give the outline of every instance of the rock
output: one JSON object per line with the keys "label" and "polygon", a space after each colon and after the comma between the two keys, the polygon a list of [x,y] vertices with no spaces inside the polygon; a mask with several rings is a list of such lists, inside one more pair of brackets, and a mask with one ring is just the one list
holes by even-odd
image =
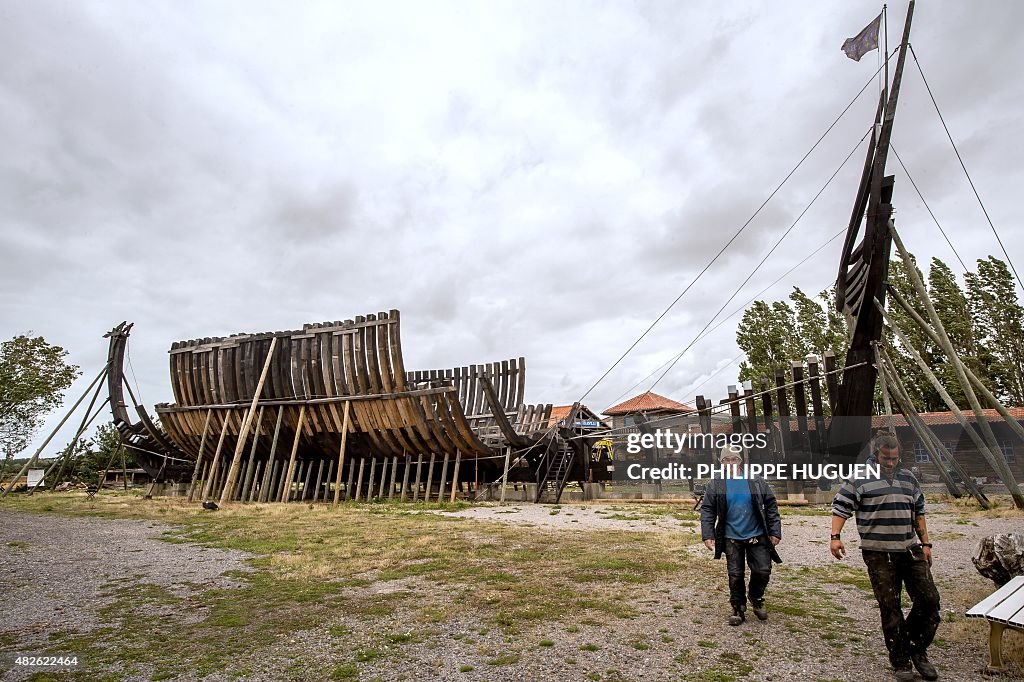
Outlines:
{"label": "rock", "polygon": [[985,537],[980,542],[972,560],[976,568],[981,575],[990,579],[998,586],[1002,586],[1015,576],[1024,575],[1024,534],[1018,533],[1004,533]]}

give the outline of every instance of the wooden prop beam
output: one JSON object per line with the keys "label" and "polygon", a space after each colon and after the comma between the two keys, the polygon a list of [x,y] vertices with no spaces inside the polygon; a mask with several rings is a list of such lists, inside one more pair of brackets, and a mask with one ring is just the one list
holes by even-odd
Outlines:
{"label": "wooden prop beam", "polygon": [[[269,371],[278,340],[276,336],[272,338],[251,405],[245,416],[241,429],[238,435],[235,449],[219,504],[222,506],[233,498],[241,464],[241,460],[249,430],[256,412],[256,408]],[[255,437],[253,447],[255,451]]]}

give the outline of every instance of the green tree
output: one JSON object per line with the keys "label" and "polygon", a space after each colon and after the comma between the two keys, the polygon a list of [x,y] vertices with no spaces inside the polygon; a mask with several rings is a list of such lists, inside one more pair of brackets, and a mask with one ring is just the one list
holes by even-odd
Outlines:
{"label": "green tree", "polygon": [[978,344],[986,349],[990,355],[985,358],[989,376],[996,389],[997,396],[1017,406],[1024,405],[1024,310],[1019,301],[1012,276],[1005,262],[991,256],[987,259],[978,259],[978,273],[966,273],[969,306],[975,325]]}
{"label": "green tree", "polygon": [[0,344],[0,449],[7,460],[26,447],[48,413],[62,404],[63,394],[80,374],[78,366],[66,362],[67,351],[58,346],[47,343],[43,337],[20,335]]}
{"label": "green tree", "polygon": [[757,300],[744,313],[737,330],[737,344],[747,357],[740,365],[739,381],[753,380],[756,386],[762,377],[773,377],[777,368],[788,368],[790,362],[800,351],[795,313],[784,301],[771,303]]}
{"label": "green tree", "polygon": [[[745,311],[737,330],[737,344],[748,356],[740,365],[739,381],[751,380],[758,390],[762,378],[768,378],[773,386],[776,369],[782,369],[789,375],[792,360],[802,360],[808,355],[813,354],[822,357],[829,351],[835,354],[838,368],[842,367],[848,347],[846,325],[841,315],[833,309],[834,292],[822,291],[817,298],[811,298],[795,286],[787,301],[766,302],[757,300]],[[826,406],[829,400],[826,383],[822,382],[823,402]]]}
{"label": "green tree", "polygon": [[[97,428],[96,434],[88,443],[88,452],[80,461],[76,467],[76,475],[85,482],[95,483],[104,469],[109,466],[113,469],[121,469],[122,463],[121,442],[119,433],[113,423],[108,423]],[[124,455],[125,459],[124,465],[128,467],[134,467],[135,463],[130,453],[125,451]]]}

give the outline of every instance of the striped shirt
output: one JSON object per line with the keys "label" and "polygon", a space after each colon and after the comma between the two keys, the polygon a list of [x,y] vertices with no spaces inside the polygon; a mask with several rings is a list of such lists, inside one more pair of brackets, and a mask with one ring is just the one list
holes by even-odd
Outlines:
{"label": "striped shirt", "polygon": [[[925,515],[925,503],[919,482],[911,472],[898,465],[891,482],[883,477],[869,477],[847,480],[835,496],[831,514],[847,519],[856,514],[857,527],[861,540],[861,549],[868,551],[903,552],[912,546],[918,544],[913,525],[915,517]],[[866,463],[870,465],[877,463],[870,457]]]}

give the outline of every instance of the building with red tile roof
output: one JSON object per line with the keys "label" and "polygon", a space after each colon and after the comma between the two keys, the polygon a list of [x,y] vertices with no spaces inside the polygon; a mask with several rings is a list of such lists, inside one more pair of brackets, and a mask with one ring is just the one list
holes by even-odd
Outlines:
{"label": "building with red tile roof", "polygon": [[687,414],[696,411],[694,407],[683,404],[650,391],[647,391],[607,409],[602,413],[609,416],[625,415],[644,412],[649,413],[678,414]]}

